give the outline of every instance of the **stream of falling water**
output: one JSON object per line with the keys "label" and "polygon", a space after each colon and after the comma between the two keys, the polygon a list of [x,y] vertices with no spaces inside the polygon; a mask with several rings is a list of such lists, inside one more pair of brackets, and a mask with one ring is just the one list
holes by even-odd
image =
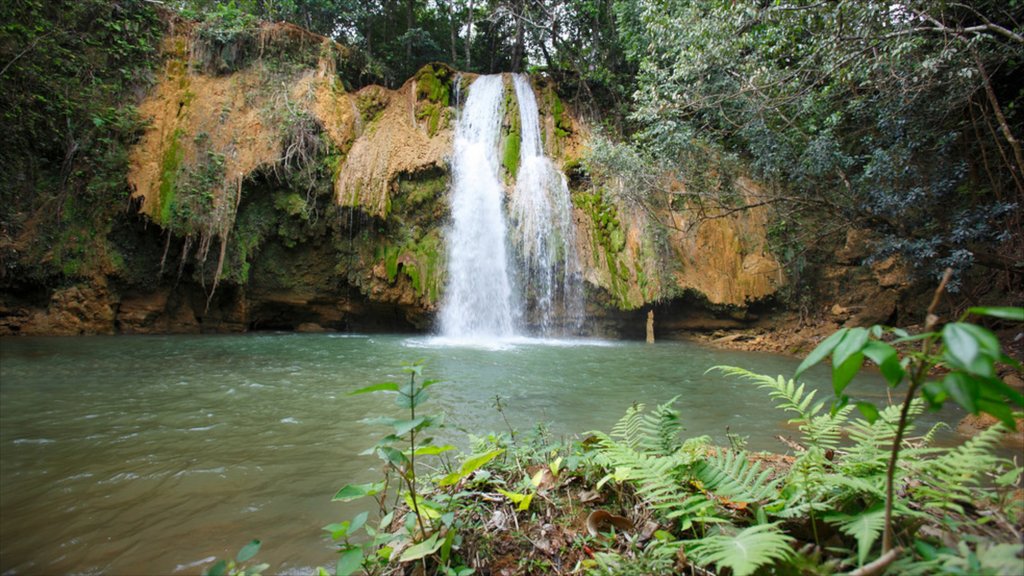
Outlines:
{"label": "stream of falling water", "polygon": [[481,76],[472,84],[456,128],[453,151],[451,204],[452,224],[448,237],[448,284],[440,315],[440,331],[443,338],[461,341],[497,341],[521,337],[527,325],[540,337],[576,335],[583,322],[583,301],[569,193],[564,177],[543,151],[537,102],[527,76],[518,74],[512,76],[520,117],[520,162],[514,190],[509,193],[508,217],[503,206],[507,191],[502,183],[499,159],[501,128],[504,115],[505,85],[502,75]]}
{"label": "stream of falling water", "polygon": [[532,306],[531,323],[537,326],[542,336],[576,334],[583,322],[583,302],[569,190],[564,176],[544,153],[541,139],[539,113],[535,95],[527,75],[515,74],[513,79],[520,115],[521,135],[520,162],[511,207],[513,239],[517,254],[518,284],[526,289]]}
{"label": "stream of falling water", "polygon": [[516,336],[515,318],[519,315],[513,297],[512,281],[509,272],[505,217],[502,206],[504,189],[499,176],[498,143],[503,113],[504,84],[501,75],[480,76],[470,87],[466,102],[455,131],[453,154],[451,204],[453,225],[448,237],[448,284],[441,312],[441,332],[443,337],[461,340],[498,340]]}

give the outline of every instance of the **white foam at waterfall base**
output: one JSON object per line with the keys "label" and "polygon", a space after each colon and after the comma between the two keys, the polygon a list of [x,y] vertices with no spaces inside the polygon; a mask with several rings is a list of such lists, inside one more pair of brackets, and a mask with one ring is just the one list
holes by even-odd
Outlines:
{"label": "white foam at waterfall base", "polygon": [[447,237],[447,264],[448,282],[441,310],[441,335],[456,340],[498,340],[511,337],[516,333],[514,319],[518,314],[514,307],[512,285],[509,271],[505,219],[502,207],[504,189],[499,177],[498,145],[502,116],[503,83],[500,75],[480,76],[470,87],[465,106],[457,123],[453,152],[451,205],[452,225]]}

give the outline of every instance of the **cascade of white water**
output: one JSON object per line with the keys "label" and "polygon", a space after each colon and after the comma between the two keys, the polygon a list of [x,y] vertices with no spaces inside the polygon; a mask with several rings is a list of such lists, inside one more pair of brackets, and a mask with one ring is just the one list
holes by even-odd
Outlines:
{"label": "cascade of white water", "polygon": [[451,195],[452,227],[448,234],[447,261],[448,283],[441,312],[441,334],[450,338],[506,338],[515,335],[514,319],[519,315],[515,309],[506,243],[506,224],[502,205],[504,190],[499,174],[498,144],[503,111],[504,84],[500,75],[478,77],[470,87],[455,133],[452,166],[452,186]]}
{"label": "cascade of white water", "polygon": [[575,237],[570,196],[565,178],[545,154],[542,145],[537,101],[527,76],[517,73],[513,78],[519,108],[521,141],[520,162],[511,203],[512,235],[517,254],[516,270],[519,283],[527,293],[531,323],[537,324],[544,335],[550,335],[559,323],[564,331],[576,332],[582,324],[583,308],[581,277],[575,246]]}

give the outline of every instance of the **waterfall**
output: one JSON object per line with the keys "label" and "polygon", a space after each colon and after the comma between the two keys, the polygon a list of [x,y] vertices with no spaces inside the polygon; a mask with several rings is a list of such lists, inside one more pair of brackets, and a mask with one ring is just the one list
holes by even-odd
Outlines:
{"label": "waterfall", "polygon": [[519,313],[514,309],[512,283],[509,269],[505,219],[502,205],[504,190],[499,173],[498,144],[503,113],[504,84],[500,75],[480,76],[470,87],[463,111],[457,123],[454,140],[451,195],[452,227],[448,236],[447,263],[448,283],[441,312],[441,334],[451,338],[507,338],[515,335],[514,319]]}
{"label": "waterfall", "polygon": [[565,178],[543,153],[536,98],[526,76],[517,74],[512,76],[520,113],[520,163],[514,190],[510,192],[508,223],[503,204],[506,191],[501,179],[499,155],[505,86],[501,75],[480,76],[472,83],[456,126],[452,162],[451,214],[453,219],[447,240],[447,286],[440,314],[441,333],[445,338],[482,340],[505,339],[518,335],[523,320],[537,327],[542,336],[555,335],[558,328],[574,334],[582,324],[582,293],[569,194]]}
{"label": "waterfall", "polygon": [[527,75],[515,74],[513,79],[520,115],[521,136],[520,161],[511,206],[513,241],[518,256],[516,270],[520,285],[526,289],[532,308],[528,314],[544,336],[557,333],[557,322],[565,332],[575,333],[582,326],[583,306],[581,278],[575,247],[575,237],[570,196],[565,177],[545,154],[542,145],[537,101]]}

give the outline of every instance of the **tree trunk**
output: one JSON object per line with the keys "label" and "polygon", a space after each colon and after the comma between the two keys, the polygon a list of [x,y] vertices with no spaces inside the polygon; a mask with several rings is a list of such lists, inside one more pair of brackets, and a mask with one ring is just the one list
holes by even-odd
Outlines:
{"label": "tree trunk", "polygon": [[522,72],[522,62],[524,58],[524,25],[523,20],[525,7],[521,2],[518,7],[518,11],[515,15],[516,21],[516,36],[512,58],[512,72]]}
{"label": "tree trunk", "polygon": [[470,0],[468,6],[466,21],[465,59],[465,70],[471,70],[471,51],[474,21],[474,0]]}

